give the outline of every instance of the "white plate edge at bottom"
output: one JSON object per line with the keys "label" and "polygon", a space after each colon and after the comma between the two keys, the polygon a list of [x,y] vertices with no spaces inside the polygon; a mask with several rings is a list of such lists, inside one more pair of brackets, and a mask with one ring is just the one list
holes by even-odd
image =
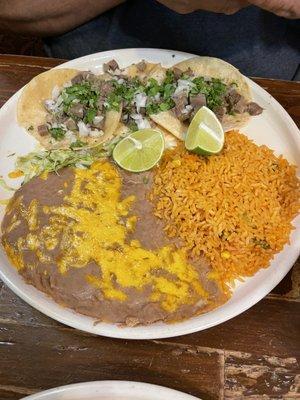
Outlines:
{"label": "white plate edge at bottom", "polygon": [[[153,397],[153,400],[173,399],[176,400],[201,400],[201,399],[177,390],[162,386],[150,383],[133,381],[113,380],[104,380],[102,381],[96,381],[77,383],[61,386],[43,391],[25,397],[21,400],[52,400],[52,396],[62,395],[61,400],[72,400],[72,394],[82,390],[91,391],[91,395],[97,395],[97,391],[102,390],[108,391],[108,394],[102,393],[106,396],[109,395],[113,396],[111,400],[117,400],[117,396],[121,394],[124,396],[141,396],[146,392],[158,396],[157,398]],[[88,398],[81,397],[81,400],[88,400]],[[54,400],[60,400],[56,396]],[[143,397],[142,397],[138,400],[143,400]]]}

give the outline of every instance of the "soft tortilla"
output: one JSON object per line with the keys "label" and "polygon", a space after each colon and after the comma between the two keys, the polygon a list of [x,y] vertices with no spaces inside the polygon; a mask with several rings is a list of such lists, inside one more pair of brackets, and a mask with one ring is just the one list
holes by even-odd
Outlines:
{"label": "soft tortilla", "polygon": [[[55,86],[61,87],[81,71],[74,69],[52,69],[41,74],[32,79],[25,87],[18,102],[17,113],[18,123],[26,129],[31,135],[35,137],[44,148],[49,149],[60,149],[69,148],[71,142],[67,139],[51,143],[51,137],[39,135],[38,130],[39,125],[45,124],[47,112],[44,106],[44,101],[52,97],[52,91]],[[97,137],[90,137],[84,138],[87,145],[93,145],[102,143],[112,138],[120,120],[121,115],[121,111],[116,111],[112,110],[107,112],[105,118],[104,131],[104,135]],[[103,79],[107,78],[103,74]],[[33,128],[28,130],[31,126]]]}
{"label": "soft tortilla", "polygon": [[127,67],[123,70],[124,75],[128,76],[129,78],[133,78],[137,77],[142,81],[148,79],[150,72],[151,74],[154,72],[152,72],[159,64],[150,63],[145,61],[145,69],[142,71],[140,71],[136,64],[132,64]]}
{"label": "soft tortilla", "polygon": [[[183,71],[191,69],[195,76],[201,76],[221,79],[225,83],[229,85],[234,81],[237,85],[237,90],[249,103],[251,100],[251,94],[250,89],[243,75],[232,65],[220,59],[211,57],[194,57],[173,65]],[[172,111],[168,111],[149,116],[152,120],[169,131],[180,140],[184,140],[184,138],[188,128],[188,123],[184,123],[178,120]],[[229,115],[225,115],[223,119],[222,124],[225,132],[233,129],[237,129],[245,125],[249,121],[250,116],[247,112],[242,114],[237,114],[233,116]],[[155,71],[161,82],[165,69],[161,67],[162,68],[158,71]],[[155,78],[155,74],[150,73],[150,77]]]}
{"label": "soft tortilla", "polygon": [[166,130],[170,132],[177,138],[180,140],[184,141],[185,140],[185,136],[187,129],[188,126],[182,122],[174,115],[172,111],[166,111],[150,115],[150,118],[157,124]]}

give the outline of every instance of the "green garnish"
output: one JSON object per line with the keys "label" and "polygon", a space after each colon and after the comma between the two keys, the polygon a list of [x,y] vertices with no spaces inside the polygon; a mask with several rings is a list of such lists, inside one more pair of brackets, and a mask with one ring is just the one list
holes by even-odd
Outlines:
{"label": "green garnish", "polygon": [[157,81],[153,78],[149,79],[147,88],[146,89],[146,94],[151,97],[155,97],[159,93],[161,96],[162,101],[148,100],[148,103],[146,107],[146,114],[148,115],[157,113],[161,111],[166,111],[174,107],[175,103],[171,96],[174,94],[176,88],[175,84],[175,80],[173,71],[167,70],[165,79],[160,86]]}
{"label": "green garnish", "polygon": [[0,177],[0,186],[4,189],[8,191],[15,191],[15,189],[14,189],[8,185],[2,177]]}
{"label": "green garnish", "polygon": [[116,81],[112,81],[114,88],[112,92],[110,92],[107,98],[107,109],[113,109],[119,111],[121,103],[123,104],[123,108],[126,110],[127,108],[132,102],[136,93],[143,93],[146,89],[139,80],[136,78],[131,81],[126,81],[123,83],[119,83]]}
{"label": "green garnish", "polygon": [[149,96],[153,97],[157,95],[160,91],[160,86],[157,81],[153,78],[150,78],[148,82],[148,84],[146,88],[146,94]]}
{"label": "green garnish", "polygon": [[50,134],[54,139],[58,140],[62,140],[65,136],[65,132],[63,128],[50,128],[49,130]]}
{"label": "green garnish", "polygon": [[173,94],[175,91],[175,85],[170,83],[165,83],[167,84],[163,84],[162,89],[162,91],[163,99],[166,100],[170,99]]}
{"label": "green garnish", "polygon": [[[105,158],[110,156],[116,144],[123,138],[128,135],[128,131],[118,136],[103,144],[99,144],[92,147],[83,146],[83,142],[79,141],[73,143],[73,148],[65,149],[59,149],[47,151],[33,152],[18,158],[15,165],[16,169],[22,171],[24,175],[24,183],[28,182],[32,178],[39,175],[43,172],[57,172],[62,168],[69,166],[84,167],[89,167],[94,162],[102,158]],[[0,178],[0,185],[2,183]]]}
{"label": "green garnish", "polygon": [[128,124],[128,128],[131,129],[129,130],[133,132],[138,130],[138,127],[135,121],[131,120]]}
{"label": "green garnish", "polygon": [[191,89],[190,94],[195,95],[201,93],[206,94],[207,107],[213,110],[215,108],[222,105],[223,97],[226,91],[227,86],[218,79],[213,78],[209,81],[207,81],[202,77],[197,77],[192,80],[195,86]]}
{"label": "green garnish", "polygon": [[160,105],[157,103],[149,103],[146,107],[146,113],[147,115],[154,114],[159,113],[157,112],[161,111],[160,109]]}
{"label": "green garnish", "polygon": [[60,169],[68,166],[85,167],[89,167],[94,161],[108,155],[101,144],[91,148],[83,147],[77,150],[71,149],[61,149],[46,151],[32,152],[25,156],[18,158],[16,164],[17,169],[23,172],[24,176],[24,183],[28,182],[32,178],[39,175],[43,172],[56,172]]}
{"label": "green garnish", "polygon": [[97,110],[92,108],[90,109],[86,112],[86,114],[84,120],[85,123],[90,123],[90,125],[93,121],[97,113]]}
{"label": "green garnish", "polygon": [[169,69],[169,70],[166,71],[166,77],[164,81],[164,85],[169,84],[171,84],[175,82],[175,78],[174,71]]}
{"label": "green garnish", "polygon": [[99,96],[99,91],[92,87],[90,82],[84,82],[72,85],[63,89],[61,93],[63,111],[68,115],[72,117],[71,113],[69,111],[72,105],[79,103],[85,106],[85,108],[91,109],[95,109],[97,107],[97,103]]}
{"label": "green garnish", "polygon": [[190,76],[184,73],[183,72],[180,78],[180,79],[185,80],[190,80]]}
{"label": "green garnish", "polygon": [[79,140],[74,141],[76,142],[71,143],[70,148],[72,149],[82,147],[86,144],[85,143]]}
{"label": "green garnish", "polygon": [[174,107],[175,106],[175,102],[170,98],[169,99],[159,105],[160,112],[161,111],[166,111]]}
{"label": "green garnish", "polygon": [[33,125],[31,125],[28,127],[28,131],[32,131],[34,129]]}

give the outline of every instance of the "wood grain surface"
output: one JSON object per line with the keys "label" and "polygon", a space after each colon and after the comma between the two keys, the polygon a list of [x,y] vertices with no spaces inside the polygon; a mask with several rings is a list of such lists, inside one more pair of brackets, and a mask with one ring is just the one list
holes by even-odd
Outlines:
{"label": "wood grain surface", "polygon": [[[243,314],[221,325],[201,332],[172,339],[141,341],[126,341],[94,336],[65,326],[43,315],[25,303],[15,295],[0,280],[0,399],[19,399],[29,394],[49,388],[72,383],[108,379],[142,381],[166,386],[189,393],[204,400],[225,399],[300,399],[300,260],[281,283],[265,298]],[[63,62],[63,60],[18,56],[0,56],[0,106],[35,75]],[[254,80],[276,98],[290,114],[298,126],[300,126],[300,83],[254,78]]]}

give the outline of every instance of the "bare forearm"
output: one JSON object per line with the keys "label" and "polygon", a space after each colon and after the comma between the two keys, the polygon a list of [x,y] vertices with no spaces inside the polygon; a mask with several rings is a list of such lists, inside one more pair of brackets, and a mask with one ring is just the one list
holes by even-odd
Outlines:
{"label": "bare forearm", "polygon": [[126,0],[33,0],[0,0],[0,22],[1,30],[44,36],[58,35],[68,31],[86,22],[100,14],[124,2]]}
{"label": "bare forearm", "polygon": [[283,17],[292,19],[296,19],[300,18],[300,0],[248,0],[251,4],[255,5],[280,16]]}

